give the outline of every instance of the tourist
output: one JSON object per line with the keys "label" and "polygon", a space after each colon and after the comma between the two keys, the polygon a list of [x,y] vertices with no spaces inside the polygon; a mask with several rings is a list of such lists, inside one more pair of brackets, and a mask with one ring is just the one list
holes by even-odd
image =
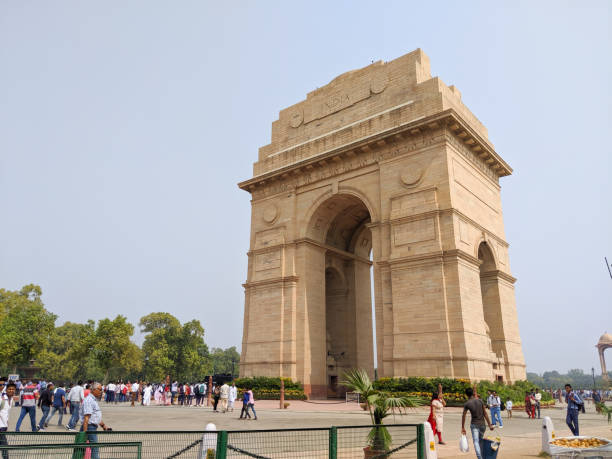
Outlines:
{"label": "tourist", "polygon": [[440,383],[438,386],[438,392],[433,392],[430,407],[430,412],[429,416],[428,421],[431,426],[434,436],[437,435],[439,444],[443,445],[445,444],[442,439],[443,419],[443,413],[446,403],[443,397],[442,388]]}
{"label": "tourist", "polygon": [[171,386],[171,393],[172,397],[171,400],[171,404],[174,404],[175,397],[178,391],[178,382],[176,381],[174,381]]}
{"label": "tourist", "polygon": [[542,395],[539,391],[536,387],[534,396],[535,402],[535,407],[534,407],[537,412],[537,418],[540,419],[540,410]]}
{"label": "tourist", "polygon": [[235,383],[236,382],[232,382],[232,387],[231,385],[229,394],[228,403],[228,410],[232,412],[234,411],[234,403],[237,397],[237,389]]}
{"label": "tourist", "polygon": [[37,430],[36,425],[36,386],[30,381],[23,387],[19,398],[19,402],[21,407],[21,412],[16,425],[16,432],[19,432],[24,417],[28,414],[30,418],[31,428],[34,433]]}
{"label": "tourist", "polygon": [[[98,443],[98,438],[96,434],[90,434],[89,432],[95,432],[101,426],[105,431],[109,429],[102,421],[102,414],[97,399],[100,399],[102,395],[102,384],[95,382],[90,385],[90,392],[83,401],[79,415],[82,425],[80,430],[83,432],[88,432],[87,437],[88,441],[91,443]],[[99,448],[92,448],[91,455],[92,459],[99,459]]]}
{"label": "tourist", "polygon": [[470,426],[475,452],[478,459],[483,459],[482,453],[484,442],[484,435],[487,425],[491,430],[495,429],[491,423],[483,402],[482,400],[474,396],[474,392],[472,388],[468,388],[464,391],[469,400],[464,404],[461,427],[461,431],[463,435],[466,435],[465,424],[466,414],[469,410],[471,417]]}
{"label": "tourist", "polygon": [[42,411],[42,416],[39,424],[37,428],[38,431],[43,431],[53,402],[53,388],[54,386],[52,382],[49,382],[42,391],[38,401],[38,406]]}
{"label": "tourist", "polygon": [[221,411],[226,414],[228,407],[228,403],[230,388],[227,384],[228,383],[224,382],[220,389]]}
{"label": "tourist", "polygon": [[252,419],[257,420],[257,415],[254,407],[255,403],[254,395],[251,387],[247,392],[249,397],[248,401],[247,410],[247,414],[250,407],[254,417],[255,418]]}
{"label": "tourist", "polygon": [[142,402],[144,406],[149,406],[151,400],[152,388],[151,384],[147,384],[144,390],[142,400],[143,398],[143,402]]}
{"label": "tourist", "polygon": [[527,391],[525,394],[525,400],[524,398],[525,406],[525,410],[528,416],[528,418],[531,418],[531,411],[532,413],[531,406],[531,400],[530,393]]}
{"label": "tourist", "polygon": [[69,391],[67,399],[70,404],[71,413],[71,417],[67,426],[65,427],[70,431],[74,431],[77,422],[79,418],[79,412],[81,403],[84,398],[84,390],[82,386],[83,383],[80,379],[77,384]]}
{"label": "tourist", "polygon": [[566,423],[574,436],[579,436],[579,427],[578,418],[579,412],[581,408],[584,404],[583,400],[572,390],[572,386],[566,383],[565,388],[566,393],[565,398],[567,404],[567,408]]}
{"label": "tourist", "polygon": [[[3,380],[0,383],[0,445],[8,445],[7,439],[4,433],[8,430],[10,411],[13,405],[13,399],[16,389],[16,385],[12,382],[7,382]],[[8,451],[3,451],[2,455],[3,459],[8,459]]]}
{"label": "tourist", "polygon": [[58,426],[62,425],[64,411],[66,404],[66,393],[61,383],[59,383],[53,394],[53,402],[51,412],[46,421],[45,426],[46,428],[57,411],[59,413]]}
{"label": "tourist", "polygon": [[213,395],[214,401],[213,408],[213,412],[218,412],[217,407],[219,402],[220,396],[220,388],[217,386],[213,386]]}
{"label": "tourist", "polygon": [[135,406],[135,402],[138,402],[139,388],[139,384],[138,382],[134,382],[131,386],[130,391],[131,389],[131,406],[133,407]]}
{"label": "tourist", "polygon": [[513,403],[511,399],[509,397],[506,403],[506,405],[507,415],[509,419],[512,418],[512,411]]}
{"label": "tourist", "polygon": [[106,402],[108,403],[112,403],[115,401],[115,397],[116,385],[112,382],[111,382],[107,385],[106,390]]}
{"label": "tourist", "polygon": [[159,384],[161,385],[158,385],[155,391],[154,396],[155,401],[156,405],[158,405],[162,404],[163,389],[163,385]]}
{"label": "tourist", "polygon": [[243,403],[241,412],[239,420],[240,419],[245,419],[249,418],[250,420],[250,416],[248,412],[248,406],[249,396],[248,391],[244,391],[242,395],[242,403]]}
{"label": "tourist", "polygon": [[164,386],[164,405],[168,406],[172,404],[173,402],[173,396],[171,390],[171,385],[167,383]]}
{"label": "tourist", "polygon": [[503,429],[503,425],[501,417],[501,402],[500,398],[495,391],[490,391],[487,401],[488,406],[489,405],[491,416],[492,423],[495,427],[499,421],[499,427]]}

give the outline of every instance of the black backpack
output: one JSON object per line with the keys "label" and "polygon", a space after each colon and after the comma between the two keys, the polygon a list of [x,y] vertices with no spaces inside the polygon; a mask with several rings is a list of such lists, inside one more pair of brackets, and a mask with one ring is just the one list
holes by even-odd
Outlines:
{"label": "black backpack", "polygon": [[506,408],[505,402],[503,401],[501,401],[501,405],[500,407],[501,411],[504,411]]}

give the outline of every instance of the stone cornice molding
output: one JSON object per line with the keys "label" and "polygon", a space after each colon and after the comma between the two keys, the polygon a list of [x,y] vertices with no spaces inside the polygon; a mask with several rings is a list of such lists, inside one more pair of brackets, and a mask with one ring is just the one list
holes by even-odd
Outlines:
{"label": "stone cornice molding", "polygon": [[244,290],[250,289],[268,286],[278,284],[286,284],[297,283],[299,276],[283,276],[285,277],[280,277],[258,281],[244,283],[242,286],[246,289]]}
{"label": "stone cornice molding", "polygon": [[[374,156],[374,163],[408,153],[417,149],[416,144],[404,146],[409,148],[398,148],[394,150],[389,147],[414,138],[430,141],[418,147],[423,148],[433,143],[433,134],[438,133],[444,138],[436,140],[448,141],[448,130],[473,153],[474,157],[483,161],[487,168],[493,172],[498,177],[510,175],[513,169],[496,153],[490,143],[473,130],[465,120],[454,109],[449,109],[434,115],[425,117],[376,133],[364,139],[359,139],[303,159],[297,160],[265,172],[238,184],[241,189],[251,192],[258,188],[267,186],[272,182],[281,180],[285,181],[292,176],[306,174],[314,170],[327,166],[329,162],[338,163],[343,160],[368,155]],[[340,170],[339,173],[343,173],[347,170]],[[291,149],[285,153],[289,154]]]}
{"label": "stone cornice molding", "polygon": [[517,279],[510,275],[502,271],[498,270],[493,270],[481,274],[481,278],[484,279],[502,279],[512,284],[514,284],[515,283]]}

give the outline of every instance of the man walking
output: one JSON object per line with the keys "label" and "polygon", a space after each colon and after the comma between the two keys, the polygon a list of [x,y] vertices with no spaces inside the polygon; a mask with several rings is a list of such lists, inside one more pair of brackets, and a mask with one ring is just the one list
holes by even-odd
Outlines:
{"label": "man walking", "polygon": [[466,414],[469,410],[471,417],[470,428],[474,446],[474,450],[478,459],[484,458],[482,454],[484,442],[484,435],[487,425],[492,431],[494,428],[491,423],[483,402],[482,400],[474,396],[474,392],[472,388],[467,388],[465,392],[469,400],[464,404],[461,427],[462,426],[461,432],[464,436],[466,434],[465,425]]}
{"label": "man walking", "polygon": [[579,412],[582,407],[584,403],[580,397],[572,390],[572,386],[566,383],[565,388],[566,393],[565,397],[567,405],[567,410],[566,423],[574,436],[579,436],[579,429],[578,418]]}
{"label": "man walking", "polygon": [[140,386],[139,386],[138,382],[134,382],[131,386],[131,406],[133,407],[135,406],[135,402],[138,402],[138,398],[139,390]]}
{"label": "man walking", "polygon": [[[97,400],[101,398],[102,394],[102,385],[97,382],[92,383],[90,388],[91,392],[84,399],[79,413],[81,422],[82,422],[81,431],[88,433],[87,436],[90,443],[98,443],[98,438],[96,433],[89,433],[97,431],[98,427],[102,427],[105,431],[109,429],[102,421],[102,413]],[[91,459],[99,459],[99,448],[92,448]]]}
{"label": "man walking", "polygon": [[72,415],[66,427],[69,431],[74,431],[77,422],[79,418],[79,414],[81,403],[84,398],[84,390],[82,386],[83,382],[80,379],[77,384],[78,385],[73,386],[70,391],[68,395],[68,401],[70,402],[70,406]]}
{"label": "man walking", "polygon": [[537,418],[540,419],[540,407],[541,403],[542,395],[539,391],[539,389],[537,389],[536,388],[534,397],[536,402],[535,407],[535,408],[537,412]]}
{"label": "man walking", "polygon": [[491,419],[494,426],[499,422],[499,427],[503,429],[503,425],[501,417],[501,402],[500,398],[495,391],[490,391],[490,394],[488,398],[487,403],[489,406],[491,414]]}
{"label": "man walking", "polygon": [[51,407],[53,403],[53,390],[54,386],[52,382],[49,382],[41,393],[40,397],[38,401],[38,406],[42,411],[42,416],[39,424],[37,430],[40,431],[44,431],[45,426]]}
{"label": "man walking", "polygon": [[226,413],[228,409],[228,402],[230,391],[230,387],[226,384],[228,383],[224,382],[220,389],[221,409],[222,413]]}
{"label": "man walking", "polygon": [[236,382],[232,382],[232,386],[230,387],[228,403],[228,410],[232,412],[234,411],[234,403],[237,397],[237,389],[235,383]]}
{"label": "man walking", "polygon": [[[16,389],[16,385],[12,382],[0,381],[0,445],[8,445],[8,442],[4,433],[8,430],[9,417],[10,411],[13,405],[13,399]],[[8,459],[8,451],[3,451],[2,455],[3,459]]]}
{"label": "man walking", "polygon": [[24,417],[28,414],[30,418],[32,432],[36,432],[36,387],[30,380],[27,385],[23,389],[20,395],[20,400],[21,412],[16,425],[16,432],[19,432]]}
{"label": "man walking", "polygon": [[47,427],[56,412],[59,412],[58,426],[62,425],[63,417],[64,410],[66,405],[66,393],[61,383],[59,383],[53,394],[53,403],[52,407],[51,412],[46,422],[45,427]]}

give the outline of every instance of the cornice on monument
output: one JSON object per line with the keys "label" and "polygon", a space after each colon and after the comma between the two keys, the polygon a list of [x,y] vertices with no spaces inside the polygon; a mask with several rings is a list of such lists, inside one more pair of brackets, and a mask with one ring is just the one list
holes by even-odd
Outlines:
{"label": "cornice on monument", "polygon": [[[512,174],[512,169],[494,150],[487,140],[483,138],[453,109],[449,109],[434,115],[425,117],[379,132],[364,139],[359,139],[314,155],[260,174],[238,184],[241,189],[251,192],[258,188],[267,186],[272,182],[284,180],[325,167],[329,164],[338,163],[346,159],[351,159],[367,154],[372,154],[415,137],[446,130],[473,155],[473,159],[481,163],[496,177],[506,176]],[[378,160],[387,159],[382,153]]]}

